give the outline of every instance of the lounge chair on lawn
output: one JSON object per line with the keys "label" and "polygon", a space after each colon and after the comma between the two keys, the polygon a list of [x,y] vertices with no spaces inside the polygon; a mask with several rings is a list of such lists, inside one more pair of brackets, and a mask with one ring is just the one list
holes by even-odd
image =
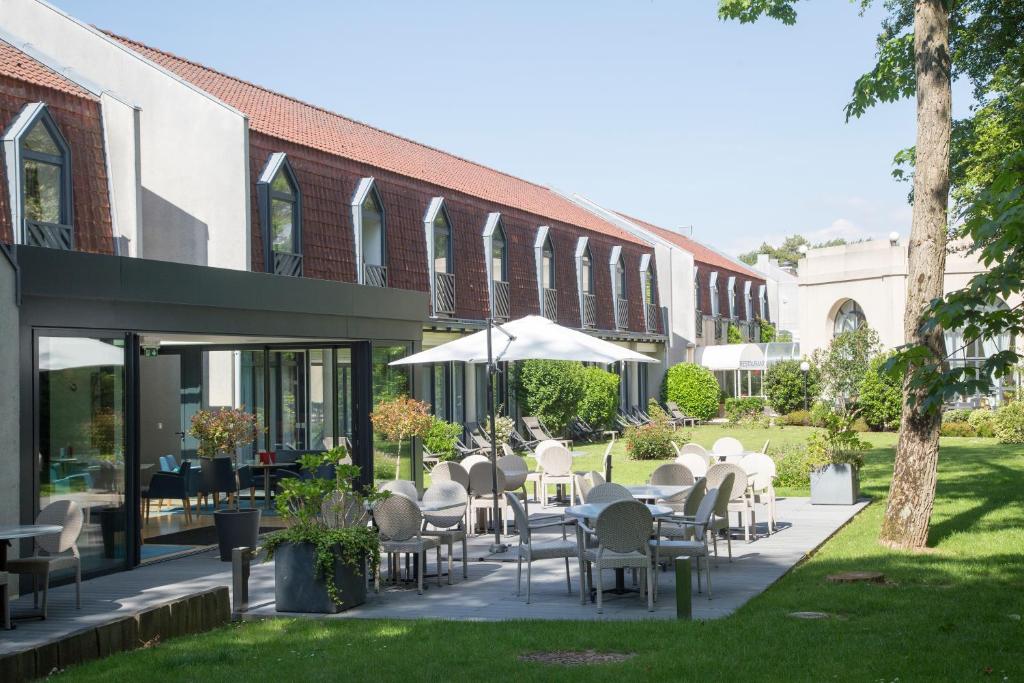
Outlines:
{"label": "lounge chair on lawn", "polygon": [[575,439],[583,440],[589,442],[593,442],[597,440],[601,433],[592,427],[578,416],[570,420],[569,426],[570,432]]}
{"label": "lounge chair on lawn", "polygon": [[524,426],[531,438],[537,439],[539,441],[543,441],[552,440],[560,442],[568,448],[572,448],[572,439],[559,439],[551,435],[538,417],[530,416],[525,416],[521,418]]}
{"label": "lounge chair on lawn", "polygon": [[671,418],[676,421],[681,426],[696,426],[697,420],[696,418],[685,415],[679,408],[677,404],[671,401],[666,401],[665,406]]}

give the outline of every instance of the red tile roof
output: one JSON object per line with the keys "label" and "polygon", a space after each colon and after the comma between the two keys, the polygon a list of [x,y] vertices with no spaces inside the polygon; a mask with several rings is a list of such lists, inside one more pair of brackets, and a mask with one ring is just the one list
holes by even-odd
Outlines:
{"label": "red tile roof", "polygon": [[763,280],[765,276],[750,269],[740,262],[725,256],[701,243],[680,233],[662,228],[637,218],[629,216],[620,212],[615,212],[625,219],[642,227],[693,254],[696,261],[712,266],[734,271],[750,277]]}
{"label": "red tile roof", "polygon": [[376,167],[534,214],[540,217],[580,227],[624,241],[646,245],[643,240],[596,216],[547,188],[410,140],[225,74],[183,58],[108,32],[110,36],[180,77],[249,116],[250,129],[277,138]]}
{"label": "red tile roof", "polygon": [[57,72],[49,68],[10,43],[0,40],[0,75],[4,75],[24,82],[92,100],[97,99],[93,94]]}

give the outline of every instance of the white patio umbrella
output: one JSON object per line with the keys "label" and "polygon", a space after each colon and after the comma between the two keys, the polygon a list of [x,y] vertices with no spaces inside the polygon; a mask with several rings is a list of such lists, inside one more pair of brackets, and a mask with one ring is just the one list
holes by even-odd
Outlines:
{"label": "white patio umbrella", "polygon": [[[427,364],[448,362],[487,363],[489,376],[493,379],[497,362],[537,359],[554,360],[569,360],[607,364],[623,361],[657,363],[656,359],[576,330],[561,326],[544,317],[531,315],[508,323],[499,324],[489,319],[486,329],[413,355],[394,361],[389,365]],[[495,414],[493,380],[487,382],[487,402],[490,413],[490,432],[494,503],[495,535],[494,551],[501,550],[500,533],[496,522],[499,512],[497,492]]]}
{"label": "white patio umbrella", "polygon": [[40,340],[38,358],[38,369],[42,371],[53,371],[78,368],[110,366],[124,366],[124,349],[98,339],[69,337],[50,337]]}

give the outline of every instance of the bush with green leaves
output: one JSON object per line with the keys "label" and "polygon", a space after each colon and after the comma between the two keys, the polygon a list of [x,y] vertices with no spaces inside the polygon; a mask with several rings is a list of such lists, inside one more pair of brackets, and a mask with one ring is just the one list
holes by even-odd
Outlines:
{"label": "bush with green leaves", "polygon": [[675,450],[672,445],[673,435],[671,428],[665,424],[654,421],[645,425],[626,428],[624,436],[627,455],[632,460],[646,460],[667,459],[675,456]]}
{"label": "bush with green leaves", "polygon": [[823,401],[814,402],[810,412],[810,422],[811,426],[819,427],[823,427],[828,417],[835,412],[831,406]]}
{"label": "bush with green leaves", "polygon": [[781,487],[801,488],[809,486],[809,478],[812,465],[807,446],[802,444],[796,444],[787,448],[781,453],[772,456],[776,465],[776,486]]}
{"label": "bush with green leaves", "polygon": [[575,414],[594,429],[606,429],[614,426],[619,403],[619,376],[600,367],[589,366],[584,368],[582,373],[583,387],[583,395]]}
{"label": "bush with green leaves", "polygon": [[727,344],[738,344],[745,343],[741,332],[738,326],[730,323],[727,329]]}
{"label": "bush with green leaves", "polygon": [[993,410],[987,409],[976,409],[971,412],[968,419],[968,423],[972,426],[979,437],[994,437],[996,428],[996,414]]}
{"label": "bush with green leaves", "polygon": [[584,396],[584,370],[581,363],[573,361],[527,360],[522,363],[517,374],[516,388],[523,415],[539,417],[554,434],[562,433],[570,419],[576,416],[578,408]]}
{"label": "bush with green leaves", "polygon": [[783,418],[784,424],[792,426],[811,426],[811,415],[810,411],[804,410],[797,410],[786,414]]}
{"label": "bush with green leaves", "polygon": [[859,469],[863,464],[863,451],[870,449],[870,444],[862,439],[855,428],[855,423],[858,419],[855,413],[847,411],[840,412],[830,411],[823,419],[823,430],[815,432],[808,438],[807,446],[812,469],[820,469],[830,465],[848,464]]}
{"label": "bush with green leaves", "polygon": [[776,329],[773,324],[766,320],[762,320],[760,323],[760,343],[768,343],[776,341]]}
{"label": "bush with green leaves", "polygon": [[978,435],[973,427],[969,422],[963,421],[958,422],[954,421],[946,421],[941,424],[940,431],[940,435],[944,437],[972,437]]}
{"label": "bush with green leaves", "polygon": [[763,398],[751,396],[753,397],[729,398],[725,400],[724,407],[725,413],[731,422],[741,422],[762,415],[765,407],[765,402]]}
{"label": "bush with green leaves", "polygon": [[952,422],[963,423],[969,421],[970,415],[973,411],[968,408],[963,408],[959,409],[952,409],[944,412],[942,416],[942,422]]}
{"label": "bush with green leaves", "polygon": [[1000,443],[1009,444],[1019,444],[1024,443],[1024,401],[1011,401],[1000,408],[996,411],[995,428],[995,434]]}
{"label": "bush with green leaves", "polygon": [[463,435],[463,429],[462,425],[451,423],[435,416],[427,433],[423,438],[423,444],[426,449],[438,457],[441,461],[453,460],[457,458],[458,454],[456,443]]}
{"label": "bush with green leaves", "polygon": [[663,394],[666,399],[677,404],[684,414],[706,421],[718,414],[720,388],[713,373],[704,367],[691,363],[679,363],[668,370],[663,381]]}
{"label": "bush with green leaves", "polygon": [[860,414],[871,429],[877,431],[890,431],[898,428],[902,409],[902,388],[900,379],[885,373],[883,367],[890,355],[879,355],[872,359],[860,385],[857,404]]}
{"label": "bush with green leaves", "polygon": [[837,405],[844,405],[851,401],[856,401],[861,383],[868,370],[870,362],[881,350],[878,333],[865,324],[855,330],[844,332],[833,338],[827,348],[816,350],[812,356],[811,364],[818,367],[821,374],[823,395],[830,402]]}
{"label": "bush with green leaves", "polygon": [[[774,364],[765,371],[763,383],[764,392],[769,406],[779,414],[787,414],[804,408],[805,402],[804,373],[800,370],[801,360],[786,360]],[[821,379],[819,369],[811,363],[807,375],[806,399],[809,403],[816,401],[821,392]]]}

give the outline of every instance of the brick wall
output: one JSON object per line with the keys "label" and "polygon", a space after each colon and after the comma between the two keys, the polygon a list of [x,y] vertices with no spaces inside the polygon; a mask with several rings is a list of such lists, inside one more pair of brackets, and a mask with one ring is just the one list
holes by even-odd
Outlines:
{"label": "brick wall", "polygon": [[765,284],[764,280],[751,277],[739,272],[704,263],[698,261],[698,290],[699,308],[703,314],[708,315],[712,314],[710,294],[710,274],[714,271],[718,271],[718,289],[719,311],[721,317],[729,317],[728,281],[729,277],[735,276],[736,308],[737,317],[741,320],[746,320],[746,304],[744,294],[745,282],[751,281],[751,296],[752,318],[759,319],[758,297],[759,286]]}
{"label": "brick wall", "polygon": [[[98,101],[35,85],[0,74],[0,129],[6,129],[27,103],[44,102],[71,149],[72,167],[72,192],[75,244],[77,250],[98,253],[113,253],[114,247],[100,108]],[[11,244],[14,233],[6,174],[11,171],[0,163],[0,241]]]}
{"label": "brick wall", "polygon": [[[599,328],[615,330],[608,259],[611,247],[620,242],[605,236],[506,207],[356,162],[252,132],[250,142],[253,209],[253,269],[263,270],[262,226],[255,184],[271,153],[285,152],[302,191],[304,273],[306,277],[347,281],[356,281],[353,229],[349,202],[361,177],[373,176],[386,215],[388,280],[391,287],[424,291],[429,289],[423,217],[432,197],[441,196],[452,227],[456,295],[455,318],[482,319],[487,316],[488,294],[482,232],[489,212],[500,211],[507,240],[511,318],[540,313],[533,246],[538,226],[548,224],[555,260],[555,285],[558,292],[558,321],[566,326],[579,327],[580,315],[574,254],[578,236],[588,235],[594,264]],[[652,252],[639,245],[621,242],[627,276],[631,331],[645,331],[639,268],[640,254]]]}

